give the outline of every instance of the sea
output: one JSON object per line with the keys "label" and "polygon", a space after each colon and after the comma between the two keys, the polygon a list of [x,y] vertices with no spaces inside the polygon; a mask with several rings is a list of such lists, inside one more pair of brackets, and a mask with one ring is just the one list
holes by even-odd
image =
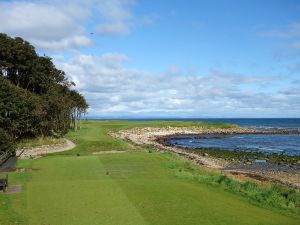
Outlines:
{"label": "sea", "polygon": [[[292,156],[300,156],[300,134],[276,134],[272,135],[270,134],[266,135],[260,134],[244,134],[242,135],[229,135],[223,138],[205,138],[199,139],[190,135],[186,136],[179,136],[169,140],[169,143],[179,147],[196,149],[203,148],[217,148],[225,150],[252,151],[257,151],[269,154],[284,154]],[[144,118],[135,119],[129,118],[126,120],[135,121],[203,121],[216,123],[219,122],[239,125],[242,127],[263,130],[279,130],[300,131],[300,118]],[[88,118],[91,119],[99,119],[97,118]],[[103,120],[109,120],[108,118]]]}
{"label": "sea", "polygon": [[[170,144],[180,147],[190,148],[194,149],[201,148],[218,148],[226,150],[253,151],[257,151],[269,154],[285,154],[293,156],[300,156],[300,134],[276,134],[272,135],[254,134],[246,134],[238,135],[228,135],[222,138],[216,137],[216,136],[201,138],[201,139],[191,136],[179,136],[174,139],[169,140]],[[242,127],[263,130],[281,130],[300,131],[300,118],[242,118],[230,118],[223,119],[220,118],[216,119],[178,119],[176,120],[189,121],[196,121],[219,122],[234,124],[236,124]]]}

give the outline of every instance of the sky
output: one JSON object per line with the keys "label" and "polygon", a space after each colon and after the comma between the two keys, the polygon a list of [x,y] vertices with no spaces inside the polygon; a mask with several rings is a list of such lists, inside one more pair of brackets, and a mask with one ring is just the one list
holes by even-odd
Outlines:
{"label": "sky", "polygon": [[75,89],[85,96],[89,105],[88,117],[95,118],[199,118],[300,117],[300,0],[290,0],[158,0],[42,0],[36,1],[0,0],[0,31],[14,37],[19,36],[29,41],[40,55],[46,54],[52,58],[57,68],[65,71],[69,79],[77,84]]}

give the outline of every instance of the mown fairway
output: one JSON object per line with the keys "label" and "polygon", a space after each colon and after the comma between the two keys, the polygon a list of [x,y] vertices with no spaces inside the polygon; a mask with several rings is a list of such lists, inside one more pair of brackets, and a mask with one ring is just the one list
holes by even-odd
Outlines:
{"label": "mown fairway", "polygon": [[[49,156],[35,160],[20,160],[17,166],[32,169],[25,172],[14,172],[10,174],[11,183],[24,185],[21,193],[13,194],[6,194],[0,193],[0,224],[18,224],[85,225],[99,224],[120,225],[141,225],[145,224],[160,225],[182,225],[217,224],[221,225],[274,224],[280,225],[299,224],[300,217],[273,209],[264,209],[249,203],[245,198],[225,191],[217,186],[211,186],[178,177],[178,170],[171,165],[185,162],[167,153],[149,152],[140,147],[136,147],[119,140],[114,140],[106,135],[106,131],[135,126],[144,126],[151,123],[117,121],[111,122],[107,121],[101,122],[90,121],[84,123],[84,128],[77,132],[68,133],[68,138],[75,140],[77,146],[74,150]],[[108,151],[110,150],[129,150],[124,153],[92,155],[91,152]],[[151,122],[152,126],[160,125],[159,123]],[[80,152],[80,156],[75,155]]]}

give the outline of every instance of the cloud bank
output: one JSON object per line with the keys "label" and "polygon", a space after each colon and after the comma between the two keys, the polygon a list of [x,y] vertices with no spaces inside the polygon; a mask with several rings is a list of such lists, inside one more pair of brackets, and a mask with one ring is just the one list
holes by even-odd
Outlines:
{"label": "cloud bank", "polygon": [[[59,1],[55,0],[44,0],[40,1],[18,1],[0,2],[0,31],[8,34],[12,36],[20,36],[31,42],[39,49],[59,51],[66,50],[78,50],[83,47],[88,47],[92,46],[92,41],[89,33],[96,31],[101,35],[121,35],[130,33],[131,29],[132,17],[130,9],[134,2],[133,0],[88,0],[84,1],[74,0]],[[87,31],[84,24],[88,22],[92,22],[95,29]],[[94,22],[93,18],[98,18]]]}
{"label": "cloud bank", "polygon": [[99,56],[79,54],[66,61],[57,61],[57,63],[70,77],[77,85],[77,89],[85,95],[91,105],[90,115],[98,116],[113,115],[119,116],[130,115],[140,116],[149,114],[154,115],[158,114],[168,116],[176,115],[195,116],[204,117],[202,116],[233,115],[256,115],[262,118],[266,112],[278,113],[278,115],[283,111],[290,115],[295,115],[299,113],[300,103],[300,89],[296,87],[284,89],[279,88],[275,91],[268,91],[266,87],[283,81],[285,78],[277,76],[265,76],[245,75],[236,73],[220,71],[213,71],[206,75],[193,75],[185,74],[179,70],[172,68],[160,73],[155,73],[134,69],[129,69],[123,65],[129,61],[127,56],[116,53],[109,53]]}
{"label": "cloud bank", "polygon": [[[51,52],[57,66],[65,71],[72,81],[77,84],[76,89],[85,95],[90,105],[90,115],[95,116],[135,117],[150,116],[216,117],[221,116],[233,117],[238,116],[248,117],[285,116],[300,116],[300,98],[299,79],[289,80],[290,78],[271,75],[240,74],[231,71],[213,70],[207,74],[188,74],[184,70],[175,65],[166,65],[166,70],[158,73],[136,69],[130,63],[129,57],[120,53],[108,53],[97,55],[83,54],[83,48],[97,47],[93,37],[128,35],[135,29],[153,25],[160,19],[160,15],[153,13],[143,14],[138,18],[133,12],[133,8],[137,3],[133,0],[61,0],[26,0],[18,1],[0,1],[0,31],[13,36],[20,36],[29,41],[39,50]],[[263,33],[265,37],[288,41],[290,49],[299,52],[300,46],[300,23],[292,23],[284,29],[273,30]],[[298,58],[287,66],[292,73],[299,73],[300,66]]]}

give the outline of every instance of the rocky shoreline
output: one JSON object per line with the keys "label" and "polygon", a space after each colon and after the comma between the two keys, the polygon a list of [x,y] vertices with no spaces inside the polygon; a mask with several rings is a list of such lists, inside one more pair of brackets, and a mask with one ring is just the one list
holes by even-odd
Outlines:
{"label": "rocky shoreline", "polygon": [[111,136],[142,145],[150,145],[159,150],[166,151],[170,151],[182,156],[192,161],[197,164],[202,166],[219,170],[225,173],[228,173],[232,175],[244,176],[252,178],[256,180],[270,180],[300,189],[300,171],[296,170],[279,170],[274,167],[266,168],[258,166],[257,168],[249,166],[232,166],[232,163],[227,160],[217,157],[213,157],[207,153],[203,154],[197,154],[189,150],[168,145],[165,144],[165,140],[173,136],[180,135],[195,134],[193,135],[214,134],[222,135],[247,134],[300,134],[300,131],[276,130],[257,130],[239,127],[225,128],[186,127],[163,127],[159,128],[151,127],[144,127],[142,128],[135,128],[109,133]]}

